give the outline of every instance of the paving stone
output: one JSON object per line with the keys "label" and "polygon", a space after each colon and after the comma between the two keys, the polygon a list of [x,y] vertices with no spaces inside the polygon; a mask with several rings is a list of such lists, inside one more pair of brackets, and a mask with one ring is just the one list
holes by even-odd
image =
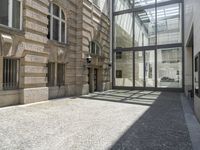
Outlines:
{"label": "paving stone", "polygon": [[[25,150],[29,149],[42,150],[101,150],[105,149],[122,150],[191,150],[192,148],[187,127],[185,122],[179,93],[164,93],[152,92],[148,93],[128,91],[111,90],[106,92],[96,93],[78,98],[66,98],[28,105],[8,107],[0,109],[0,149],[15,149]],[[138,94],[137,98],[134,97],[134,94]],[[126,92],[128,93],[126,97]]]}

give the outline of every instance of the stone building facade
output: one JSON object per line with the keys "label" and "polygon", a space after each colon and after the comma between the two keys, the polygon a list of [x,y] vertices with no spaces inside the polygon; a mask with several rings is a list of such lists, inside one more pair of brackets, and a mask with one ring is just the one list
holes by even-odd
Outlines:
{"label": "stone building facade", "polygon": [[43,101],[54,98],[80,95],[89,93],[90,92],[107,90],[111,88],[110,71],[110,34],[109,1],[99,2],[97,4],[92,1],[86,0],[9,0],[9,3],[3,0],[1,7],[8,7],[8,11],[1,8],[2,12],[0,16],[0,83],[0,106],[4,106],[18,104],[23,104]]}

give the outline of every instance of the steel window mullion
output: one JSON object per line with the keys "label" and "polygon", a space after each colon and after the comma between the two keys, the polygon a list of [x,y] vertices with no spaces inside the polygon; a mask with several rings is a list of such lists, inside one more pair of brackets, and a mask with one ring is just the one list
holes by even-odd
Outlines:
{"label": "steel window mullion", "polygon": [[157,88],[158,79],[157,76],[158,78],[157,73],[158,75],[157,66],[157,54],[158,44],[157,46],[158,40],[157,42],[158,38],[158,25],[157,12],[158,8],[157,4],[157,0],[154,1],[156,2],[155,5],[156,5],[155,8],[155,44],[156,46],[154,50],[155,52],[155,67],[154,65],[155,69],[155,73],[154,71],[155,75],[155,88]]}
{"label": "steel window mullion", "polygon": [[146,54],[145,56],[146,51],[144,50],[142,51],[143,55],[143,64],[144,62],[143,67],[143,72],[144,70],[143,77],[143,81],[144,79],[143,84],[144,88],[146,88]]}
{"label": "steel window mullion", "polygon": [[148,5],[135,8],[134,7],[130,9],[123,10],[114,12],[113,13],[114,16],[133,12],[141,11],[145,9],[148,9],[156,7],[155,6],[156,3],[158,8],[159,7],[178,3],[183,3],[183,1],[181,0],[171,0],[173,1],[168,1],[159,3],[158,4],[156,0],[155,4],[152,4]]}
{"label": "steel window mullion", "polygon": [[182,51],[182,88],[186,87],[185,86],[185,76],[184,74],[185,70],[185,66],[184,68],[185,64],[185,56],[184,58],[185,53],[184,48],[185,43],[184,34],[185,36],[184,31],[184,26],[185,28],[184,21],[184,1],[183,1],[181,6],[182,10],[181,20],[182,30],[182,44],[183,42]]}
{"label": "steel window mullion", "polygon": [[[132,36],[132,42],[133,46],[132,44],[133,48],[135,44],[135,15],[133,11],[132,15],[133,17],[132,22],[133,34],[132,32],[133,36],[132,34],[133,38]],[[135,86],[135,54],[133,50],[132,55],[133,55],[132,58],[133,59],[132,62],[133,63],[132,65],[133,67],[132,66],[133,72],[132,70],[133,76],[132,74],[133,78],[133,89]]]}

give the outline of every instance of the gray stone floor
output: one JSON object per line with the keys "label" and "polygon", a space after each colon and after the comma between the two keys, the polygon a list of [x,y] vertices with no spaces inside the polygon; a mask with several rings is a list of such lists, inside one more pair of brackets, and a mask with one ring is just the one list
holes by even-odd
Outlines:
{"label": "gray stone floor", "polygon": [[87,95],[80,98],[69,98],[50,101],[36,104],[10,107],[0,109],[0,149],[13,149],[28,150],[28,149],[43,150],[101,150],[105,149],[122,150],[191,150],[192,148],[187,127],[185,121],[181,104],[180,94],[176,93],[166,93],[146,91],[145,92],[139,91],[112,90],[106,92]]}

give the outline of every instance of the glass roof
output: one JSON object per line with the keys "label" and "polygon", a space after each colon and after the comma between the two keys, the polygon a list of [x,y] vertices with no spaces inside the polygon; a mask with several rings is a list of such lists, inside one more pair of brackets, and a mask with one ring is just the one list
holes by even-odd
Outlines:
{"label": "glass roof", "polygon": [[[158,27],[158,31],[178,29],[179,28],[180,18],[180,8],[179,4],[172,4],[174,5],[170,5],[159,7],[158,6],[157,13]],[[155,9],[145,9],[141,14],[141,12],[136,15],[140,18],[140,21],[144,24],[149,22],[154,23],[155,23]]]}

